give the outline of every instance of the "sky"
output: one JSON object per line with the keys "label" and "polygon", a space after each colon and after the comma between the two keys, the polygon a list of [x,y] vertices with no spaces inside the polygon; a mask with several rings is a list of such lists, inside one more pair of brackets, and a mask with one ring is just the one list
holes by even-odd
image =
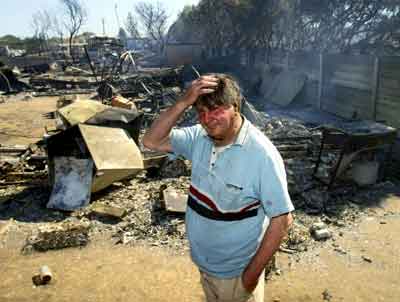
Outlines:
{"label": "sky", "polygon": [[[60,4],[59,0],[0,0],[0,36],[11,34],[23,38],[33,36],[32,21],[33,16],[37,11],[45,9],[55,14],[60,12]],[[152,3],[156,3],[156,0],[82,0],[87,9],[88,15],[88,20],[85,26],[82,28],[81,33],[87,31],[99,34],[103,33],[102,19],[105,18],[105,27],[107,35],[116,35],[119,28],[115,11],[115,4],[117,4],[117,9],[121,25],[123,26],[128,12],[133,12],[135,4],[141,1]],[[174,20],[185,5],[192,5],[198,4],[199,0],[159,0],[165,7],[170,17],[170,24]]]}

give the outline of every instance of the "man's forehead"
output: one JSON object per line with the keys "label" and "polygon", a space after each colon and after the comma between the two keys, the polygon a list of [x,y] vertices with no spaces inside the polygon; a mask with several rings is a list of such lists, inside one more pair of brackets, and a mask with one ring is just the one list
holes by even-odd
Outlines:
{"label": "man's forehead", "polygon": [[233,106],[230,104],[226,104],[216,105],[208,106],[201,104],[196,104],[195,107],[197,111],[208,111],[218,109],[228,109]]}

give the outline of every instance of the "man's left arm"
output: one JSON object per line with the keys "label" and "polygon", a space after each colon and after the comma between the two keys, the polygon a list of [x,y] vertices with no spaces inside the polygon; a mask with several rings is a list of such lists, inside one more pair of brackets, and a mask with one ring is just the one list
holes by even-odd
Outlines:
{"label": "man's left arm", "polygon": [[293,220],[291,213],[286,213],[272,218],[263,238],[259,248],[248,265],[244,271],[242,275],[242,282],[244,287],[248,292],[252,292],[255,288],[257,286],[258,280],[262,272],[276,251],[278,250],[283,238],[285,237],[291,224]]}

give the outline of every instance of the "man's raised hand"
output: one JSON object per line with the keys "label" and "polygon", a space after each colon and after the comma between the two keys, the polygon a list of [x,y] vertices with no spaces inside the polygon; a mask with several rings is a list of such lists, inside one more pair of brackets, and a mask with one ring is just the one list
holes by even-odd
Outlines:
{"label": "man's raised hand", "polygon": [[193,105],[195,103],[199,96],[206,94],[208,94],[214,92],[217,87],[219,83],[219,81],[216,77],[212,76],[208,76],[206,75],[200,77],[192,82],[190,86],[185,93],[181,101],[185,102],[186,105],[189,106]]}

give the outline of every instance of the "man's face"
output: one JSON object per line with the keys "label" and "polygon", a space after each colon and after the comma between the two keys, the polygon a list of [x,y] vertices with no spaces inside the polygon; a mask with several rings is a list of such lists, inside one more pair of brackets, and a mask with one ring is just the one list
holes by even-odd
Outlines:
{"label": "man's face", "polygon": [[198,115],[198,119],[200,123],[206,131],[209,137],[217,141],[221,141],[227,139],[232,134],[234,125],[234,120],[236,115],[234,107],[231,105],[225,105],[212,108],[211,109],[197,104],[196,108]]}

